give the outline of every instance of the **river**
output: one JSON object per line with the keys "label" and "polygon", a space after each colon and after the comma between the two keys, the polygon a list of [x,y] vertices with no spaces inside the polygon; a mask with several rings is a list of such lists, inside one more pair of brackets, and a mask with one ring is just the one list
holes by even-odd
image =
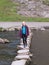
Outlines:
{"label": "river", "polygon": [[20,39],[18,35],[18,31],[13,31],[9,32],[0,32],[0,38],[6,38],[11,41],[9,42],[11,43],[1,44],[0,42],[0,65],[11,65],[11,63],[14,59],[14,57],[15,57],[17,53],[16,54],[17,50],[17,44],[21,43],[20,42]]}
{"label": "river", "polygon": [[[33,55],[31,63],[28,65],[49,65],[49,29],[44,30],[46,31],[36,30],[32,30],[33,34],[33,37],[32,38],[30,51],[31,51]],[[14,58],[17,54],[17,44],[21,43],[20,42],[20,39],[18,35],[18,31],[12,31],[14,32],[10,31],[12,32],[0,32],[0,37],[2,38],[6,38],[10,40],[10,43],[5,44],[1,44],[0,42],[0,65],[11,65],[11,63],[14,59]]]}
{"label": "river", "polygon": [[32,60],[30,65],[49,65],[49,29],[44,30],[46,31],[36,30],[31,30],[33,31],[33,35],[31,45],[31,51],[33,55]]}

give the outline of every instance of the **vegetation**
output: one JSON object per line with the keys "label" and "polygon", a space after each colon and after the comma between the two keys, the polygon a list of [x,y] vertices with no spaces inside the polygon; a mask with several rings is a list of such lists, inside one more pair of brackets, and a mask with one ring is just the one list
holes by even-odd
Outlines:
{"label": "vegetation", "polygon": [[9,21],[14,19],[16,15],[17,9],[16,11],[16,6],[18,6],[17,2],[16,4],[12,2],[9,0],[0,0],[0,21]]}
{"label": "vegetation", "polygon": [[49,0],[43,0],[43,3],[49,6]]}
{"label": "vegetation", "polygon": [[[22,20],[29,21],[33,21],[37,22],[35,21],[44,22],[49,22],[49,18],[38,18],[26,17],[19,15],[15,12],[17,12],[17,10],[16,6],[20,6],[20,4],[19,3],[15,3],[10,0],[0,0],[0,21],[24,21]],[[47,1],[48,0],[46,0],[46,1]]]}

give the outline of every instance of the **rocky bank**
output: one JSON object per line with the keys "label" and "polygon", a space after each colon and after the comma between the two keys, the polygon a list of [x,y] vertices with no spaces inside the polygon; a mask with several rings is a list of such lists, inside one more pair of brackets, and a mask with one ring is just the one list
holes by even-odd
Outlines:
{"label": "rocky bank", "polygon": [[16,7],[17,11],[17,15],[18,14],[28,17],[48,17],[49,19],[49,5],[43,4],[45,2],[42,0],[11,0],[14,2],[19,4],[20,5]]}

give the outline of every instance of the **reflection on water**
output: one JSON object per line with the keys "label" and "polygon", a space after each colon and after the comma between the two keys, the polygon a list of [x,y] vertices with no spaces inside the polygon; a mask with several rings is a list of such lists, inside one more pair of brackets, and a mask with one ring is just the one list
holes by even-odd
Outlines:
{"label": "reflection on water", "polygon": [[0,32],[0,38],[6,38],[11,41],[9,42],[11,43],[5,44],[1,44],[0,42],[0,65],[11,65],[11,63],[16,54],[17,48],[16,50],[16,45],[19,44],[20,40],[19,36],[18,35],[18,31],[13,31],[9,32]]}
{"label": "reflection on water", "polygon": [[30,65],[49,65],[49,29],[48,29],[44,31],[38,30],[34,30],[33,33],[34,34],[32,40],[31,47],[31,51],[33,54],[33,56],[32,61]]}

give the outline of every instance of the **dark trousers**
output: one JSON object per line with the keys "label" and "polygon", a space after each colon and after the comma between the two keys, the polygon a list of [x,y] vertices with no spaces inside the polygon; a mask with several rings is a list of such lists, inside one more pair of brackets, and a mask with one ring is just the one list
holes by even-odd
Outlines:
{"label": "dark trousers", "polygon": [[27,45],[27,36],[24,34],[22,34],[22,36],[24,47],[28,46]]}

